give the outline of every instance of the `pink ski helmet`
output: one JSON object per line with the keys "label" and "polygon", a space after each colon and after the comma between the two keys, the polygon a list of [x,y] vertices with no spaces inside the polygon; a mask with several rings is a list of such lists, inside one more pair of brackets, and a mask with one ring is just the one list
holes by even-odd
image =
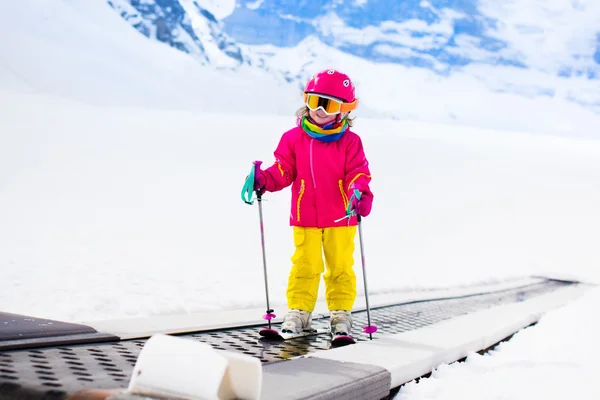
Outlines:
{"label": "pink ski helmet", "polygon": [[312,76],[307,83],[305,87],[304,93],[309,94],[309,93],[320,94],[336,98],[347,103],[353,103],[356,101],[355,94],[355,88],[348,75],[333,69],[326,69]]}

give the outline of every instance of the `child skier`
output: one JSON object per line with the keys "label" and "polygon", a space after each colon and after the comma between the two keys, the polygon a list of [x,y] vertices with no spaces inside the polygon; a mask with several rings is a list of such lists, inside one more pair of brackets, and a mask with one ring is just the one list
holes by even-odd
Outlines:
{"label": "child skier", "polygon": [[[278,191],[292,185],[292,198],[290,224],[293,228],[295,252],[291,260],[293,264],[289,277],[287,290],[288,310],[281,328],[283,332],[298,333],[312,330],[312,313],[316,303],[321,275],[324,271],[323,253],[327,270],[324,279],[332,333],[336,335],[351,335],[352,321],[351,313],[356,295],[356,279],[353,267],[354,243],[357,225],[357,214],[363,217],[369,215],[372,205],[373,195],[369,187],[371,176],[360,137],[350,130],[353,120],[347,117],[356,107],[355,87],[347,75],[332,69],[319,72],[307,82],[304,92],[304,105],[297,113],[297,126],[284,133],[275,152],[275,164],[264,170],[258,169],[255,178],[254,189],[261,193]],[[349,201],[354,212],[346,216]],[[360,199],[352,195],[356,188],[361,194]]]}

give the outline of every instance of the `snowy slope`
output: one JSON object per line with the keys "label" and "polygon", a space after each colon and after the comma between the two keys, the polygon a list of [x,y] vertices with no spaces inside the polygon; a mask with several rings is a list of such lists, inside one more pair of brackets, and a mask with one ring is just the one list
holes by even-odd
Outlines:
{"label": "snowy slope", "polygon": [[[253,159],[271,163],[280,135],[294,124],[293,116],[271,117],[266,125],[261,115],[212,115],[196,112],[92,107],[50,96],[43,97],[10,93],[0,96],[0,267],[2,282],[10,282],[0,293],[0,310],[70,320],[87,320],[259,307],[265,302],[257,207],[244,204],[239,194]],[[355,130],[362,136],[371,165],[375,198],[373,213],[363,222],[370,291],[375,293],[463,284],[533,274],[547,274],[599,282],[597,240],[600,235],[600,141],[563,138],[401,121],[374,120],[358,117]],[[264,205],[269,279],[273,307],[285,309],[285,290],[293,247],[289,225],[290,191],[266,195]],[[358,272],[359,291],[363,286]]]}
{"label": "snowy slope", "polygon": [[[203,66],[186,54],[161,43],[150,41],[130,26],[103,1],[77,2],[57,1],[40,3],[34,0],[24,0],[18,3],[0,2],[0,33],[11,40],[0,40],[0,89],[7,89],[48,94],[104,106],[125,106],[176,109],[186,108],[211,112],[258,112],[264,109],[277,113],[288,112],[286,105],[299,97],[297,90],[266,72],[242,66],[235,71],[218,72],[213,66]],[[275,99],[269,93],[279,93],[279,98]],[[236,100],[226,102],[225,98]]]}

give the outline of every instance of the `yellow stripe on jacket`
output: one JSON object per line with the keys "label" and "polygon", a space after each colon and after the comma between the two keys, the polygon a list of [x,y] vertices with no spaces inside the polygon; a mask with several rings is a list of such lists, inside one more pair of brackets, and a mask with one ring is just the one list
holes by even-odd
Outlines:
{"label": "yellow stripe on jacket", "polygon": [[361,172],[362,173],[359,173],[352,179],[348,185],[348,190],[351,190],[352,186],[352,185],[359,177],[364,175],[366,178],[371,179],[371,175],[369,175],[365,173]]}

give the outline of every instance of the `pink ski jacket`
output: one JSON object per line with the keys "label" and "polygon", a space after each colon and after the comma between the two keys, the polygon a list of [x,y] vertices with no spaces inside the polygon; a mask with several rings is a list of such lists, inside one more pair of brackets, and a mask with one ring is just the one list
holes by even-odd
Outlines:
{"label": "pink ski jacket", "polygon": [[264,171],[266,178],[266,191],[275,192],[292,185],[292,199],[290,219],[290,226],[325,228],[340,226],[357,225],[356,216],[336,222],[335,221],[345,216],[353,184],[357,185],[361,190],[372,196],[369,187],[371,176],[360,137],[348,128],[337,141],[324,142],[310,136],[300,127],[296,127],[284,133],[275,152],[275,163]]}

